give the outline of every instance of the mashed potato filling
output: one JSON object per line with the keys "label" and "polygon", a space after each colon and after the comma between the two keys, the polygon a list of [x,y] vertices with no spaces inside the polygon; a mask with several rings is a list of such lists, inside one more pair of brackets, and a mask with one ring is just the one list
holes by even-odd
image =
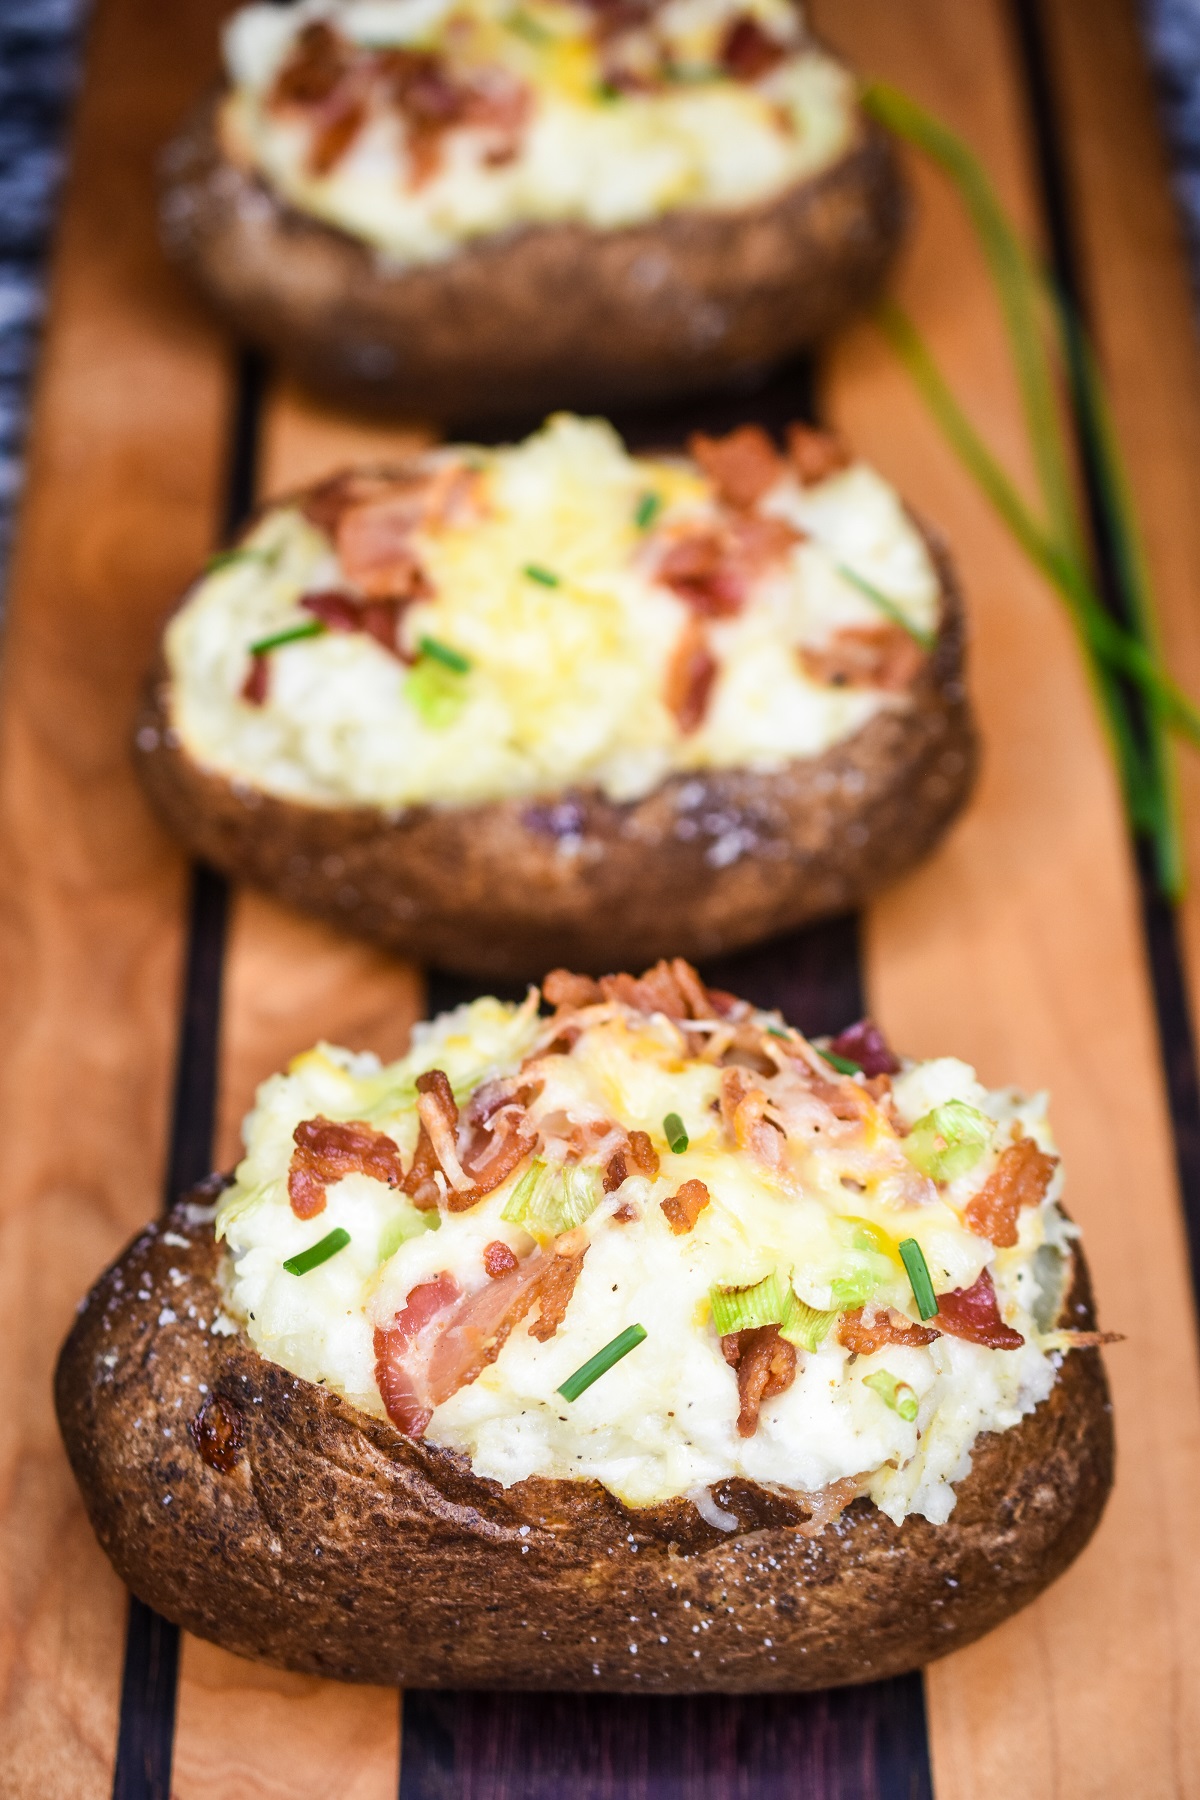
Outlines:
{"label": "mashed potato filling", "polygon": [[[449,1282],[467,1305],[493,1285],[499,1264],[518,1273],[553,1251],[579,1259],[565,1309],[551,1334],[526,1312],[493,1354],[424,1417],[428,1441],[464,1453],[476,1474],[508,1486],[527,1477],[594,1478],[633,1507],[691,1494],[712,1512],[711,1485],[738,1476],[811,1495],[846,1482],[898,1522],[911,1512],[944,1522],[979,1432],[1008,1430],[1050,1394],[1066,1339],[1054,1329],[1073,1230],[1057,1207],[1062,1185],[1043,1096],[985,1090],[967,1064],[945,1057],[874,1077],[837,1068],[776,1016],[725,999],[707,1020],[671,1017],[626,976],[623,1001],[610,984],[545,1017],[535,991],[520,1008],[484,998],[417,1028],[409,1055],[392,1065],[321,1044],[264,1084],[245,1126],[245,1155],[216,1222],[228,1248],[227,1305],[263,1356],[381,1415],[381,1345],[424,1356],[454,1312],[435,1314],[409,1347],[404,1334],[421,1300]],[[498,1080],[520,1095],[523,1158],[490,1193],[455,1211],[452,1185],[440,1173],[419,1208],[400,1186],[358,1171],[328,1182],[320,1215],[299,1218],[288,1183],[304,1121],[355,1121],[390,1139],[406,1172],[413,1166],[433,1068],[443,1071],[462,1110],[458,1145]],[[773,1312],[794,1347],[794,1377],[784,1391],[764,1398],[751,1434],[739,1430],[743,1397],[717,1312],[770,1290],[787,1300]],[[958,1296],[994,1292],[993,1322],[1011,1349],[967,1340],[939,1314],[932,1341],[896,1342],[918,1324],[917,1285],[909,1270],[915,1242],[947,1319]],[[982,1236],[979,1211],[1017,1145],[1042,1172],[1008,1223]],[[573,1401],[559,1391],[580,1366],[634,1324],[646,1337]],[[349,1241],[299,1276],[285,1264],[336,1230]],[[691,1182],[708,1196],[687,1227],[668,1205]],[[550,1201],[528,1201],[550,1170]]]}
{"label": "mashed potato filling", "polygon": [[[668,0],[662,5],[629,8],[623,30],[609,29],[620,14],[569,0],[305,0],[287,8],[255,4],[236,13],[226,27],[225,50],[231,86],[221,121],[226,147],[292,205],[365,241],[398,266],[442,259],[473,238],[532,223],[578,221],[600,230],[633,225],[678,208],[738,208],[766,200],[831,165],[847,150],[858,128],[852,76],[812,45],[792,0]],[[347,67],[338,87],[311,77],[312,55],[301,79],[287,80],[307,31],[318,25],[336,31]],[[462,105],[396,84],[395,53],[437,55],[440,94],[483,95]],[[426,125],[444,115],[434,140]]]}
{"label": "mashed potato filling", "polygon": [[[319,524],[303,505],[276,505],[197,583],[165,633],[172,728],[195,762],[271,793],[316,805],[467,804],[593,787],[619,802],[639,799],[674,774],[725,767],[771,772],[849,738],[883,708],[907,705],[906,683],[939,625],[939,580],[923,538],[891,487],[864,464],[847,459],[810,480],[767,445],[766,489],[739,510],[695,460],[632,456],[607,423],[560,414],[522,444],[496,449],[454,446],[429,452],[421,465],[431,489],[458,498],[412,525],[393,575],[399,597],[371,603],[394,608],[382,639],[370,629],[320,629],[321,595],[345,595],[352,606],[381,590],[376,568],[354,565],[361,535]],[[252,647],[268,645],[256,670]]]}

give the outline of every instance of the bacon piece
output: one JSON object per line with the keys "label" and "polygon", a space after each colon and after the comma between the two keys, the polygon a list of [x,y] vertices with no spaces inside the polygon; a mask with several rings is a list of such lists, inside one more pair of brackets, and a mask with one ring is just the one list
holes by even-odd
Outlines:
{"label": "bacon piece", "polygon": [[656,578],[703,617],[725,617],[734,615],[740,610],[746,595],[746,578],[729,564],[724,537],[716,530],[693,532],[676,538],[665,551],[657,567]]}
{"label": "bacon piece", "polygon": [[366,120],[366,106],[360,98],[350,97],[320,125],[310,144],[306,160],[309,175],[320,178],[330,173],[346,154],[358,136]]}
{"label": "bacon piece", "polygon": [[661,1202],[661,1208],[675,1235],[684,1235],[693,1230],[700,1214],[710,1203],[710,1193],[705,1183],[697,1179],[689,1179],[682,1184],[678,1191]]}
{"label": "bacon piece", "polygon": [[350,48],[326,22],[316,21],[306,26],[299,34],[294,47],[275,78],[268,102],[273,107],[292,105],[304,108],[319,106],[330,100],[350,65]]}
{"label": "bacon piece", "polygon": [[688,619],[679,637],[667,668],[664,698],[668,710],[673,714],[682,733],[687,736],[696,731],[703,722],[719,668],[708,642],[703,625],[695,619]]}
{"label": "bacon piece", "polygon": [[597,1003],[604,998],[600,985],[590,977],[573,973],[564,969],[555,969],[547,975],[542,985],[543,996],[551,1006],[575,1009]]}
{"label": "bacon piece", "polygon": [[362,1121],[336,1122],[319,1115],[298,1124],[292,1137],[296,1146],[289,1165],[288,1194],[294,1214],[304,1220],[318,1215],[326,1206],[326,1187],[355,1171],[397,1187],[405,1179],[399,1151],[393,1140]]}
{"label": "bacon piece", "polygon": [[489,1278],[496,1279],[511,1272],[518,1267],[519,1260],[511,1248],[500,1240],[494,1240],[486,1246],[483,1255],[484,1266]]}
{"label": "bacon piece", "polygon": [[[534,1137],[525,1124],[523,1106],[515,1098],[496,1110],[487,1121],[476,1121],[460,1157],[457,1142],[459,1113],[447,1075],[436,1068],[417,1077],[417,1106],[421,1124],[414,1160],[403,1186],[418,1206],[428,1210],[440,1204],[441,1194],[435,1176],[439,1171],[447,1182],[446,1204],[449,1211],[465,1211],[502,1183],[533,1147]],[[532,1099],[536,1087],[525,1088]]]}
{"label": "bacon piece", "polygon": [[871,1019],[865,1018],[848,1027],[830,1042],[830,1048],[835,1054],[858,1063],[864,1074],[869,1078],[881,1075],[892,1075],[898,1073],[901,1066],[879,1028]]}
{"label": "bacon piece", "polygon": [[847,447],[836,434],[796,422],[787,427],[787,452],[789,462],[802,485],[816,485],[850,466],[853,459]]}
{"label": "bacon piece", "polygon": [[902,626],[888,622],[877,626],[844,626],[837,629],[822,647],[800,646],[799,657],[805,673],[815,682],[836,687],[874,687],[897,693],[910,686],[926,659],[926,652]]}
{"label": "bacon piece", "polygon": [[261,652],[251,652],[251,665],[241,689],[241,698],[251,705],[261,706],[265,703],[269,690],[269,662],[267,653]]}
{"label": "bacon piece", "polygon": [[[464,1299],[449,1317],[430,1350],[425,1380],[429,1402],[433,1408],[470,1383],[497,1357],[510,1334],[548,1289],[552,1311],[560,1302],[564,1311],[571,1292],[565,1291],[568,1276],[558,1272],[556,1264],[581,1264],[584,1256],[558,1257],[553,1247],[537,1253],[517,1268],[487,1283],[482,1289]],[[569,1282],[572,1289],[579,1270],[576,1266]]]}
{"label": "bacon piece", "polygon": [[754,81],[773,68],[786,57],[787,51],[785,46],[765,32],[752,16],[742,15],[731,22],[726,32],[719,54],[720,63],[737,81]]}
{"label": "bacon piece", "polygon": [[715,487],[721,500],[736,510],[747,511],[780,480],[785,470],[784,461],[761,426],[746,424],[719,439],[695,432],[688,440],[688,451]]}
{"label": "bacon piece", "polygon": [[938,1330],[916,1323],[892,1308],[875,1307],[870,1309],[861,1308],[844,1316],[839,1322],[836,1335],[839,1342],[853,1354],[867,1356],[886,1346],[920,1347],[933,1342],[940,1335]]}
{"label": "bacon piece", "polygon": [[569,1305],[587,1250],[586,1241],[583,1249],[572,1255],[556,1252],[551,1265],[538,1289],[539,1318],[529,1326],[529,1334],[539,1341],[546,1341],[555,1335]]}
{"label": "bacon piece", "polygon": [[[664,959],[636,978],[624,973],[601,977],[599,984],[603,999],[622,1004],[649,1015],[660,1012],[675,1020],[684,1021],[699,1017],[713,1017],[713,1011],[708,993],[695,969],[681,957],[668,962]],[[700,1013],[692,1009],[701,1004],[706,1009]]]}
{"label": "bacon piece", "polygon": [[323,622],[329,630],[348,633],[363,632],[370,636],[391,654],[403,661],[411,660],[399,649],[398,628],[403,610],[411,601],[422,596],[415,593],[404,599],[372,600],[364,601],[341,590],[329,590],[303,595],[300,601],[301,607]]}
{"label": "bacon piece", "polygon": [[612,1214],[613,1221],[622,1225],[634,1222],[641,1216],[640,1209],[630,1202],[623,1202]]}
{"label": "bacon piece", "polygon": [[427,1134],[443,1174],[452,1187],[462,1190],[471,1185],[459,1162],[456,1143],[458,1109],[448,1077],[443,1070],[434,1068],[419,1075],[416,1080],[417,1109],[422,1127]]}
{"label": "bacon piece", "polygon": [[615,1192],[631,1174],[638,1174],[652,1179],[659,1171],[660,1161],[648,1133],[635,1129],[629,1133],[626,1143],[615,1152],[607,1165],[603,1184],[605,1192]]}
{"label": "bacon piece", "polygon": [[797,1360],[795,1347],[780,1335],[777,1323],[725,1335],[720,1342],[725,1358],[737,1371],[740,1408],[737,1423],[738,1434],[746,1439],[756,1433],[762,1402],[787,1390],[795,1379]]}
{"label": "bacon piece", "polygon": [[388,1417],[400,1430],[413,1437],[421,1437],[434,1410],[422,1390],[421,1372],[410,1358],[414,1343],[429,1324],[458,1300],[460,1291],[453,1275],[443,1272],[414,1288],[408,1295],[405,1307],[388,1330],[376,1328],[374,1333],[375,1379]]}
{"label": "bacon piece", "polygon": [[1000,1247],[1008,1248],[1017,1244],[1019,1212],[1024,1208],[1039,1206],[1044,1199],[1058,1162],[1057,1158],[1042,1152],[1032,1138],[1023,1137],[1003,1151],[983,1186],[965,1208],[965,1221],[972,1232]]}
{"label": "bacon piece", "polygon": [[337,522],[335,539],[339,560],[348,579],[368,598],[419,598],[432,591],[411,543],[412,533],[425,521],[431,496],[431,478],[424,474],[396,484],[386,495],[347,507]]}
{"label": "bacon piece", "polygon": [[861,1492],[861,1477],[848,1476],[831,1483],[821,1490],[811,1491],[798,1491],[795,1495],[809,1510],[809,1520],[788,1527],[800,1535],[811,1538],[821,1535],[827,1525],[834,1522]]}
{"label": "bacon piece", "polygon": [[235,1468],[245,1437],[245,1423],[240,1409],[219,1394],[210,1394],[189,1425],[189,1433],[202,1462],[217,1472],[228,1475]]}
{"label": "bacon piece", "polygon": [[954,1290],[937,1296],[939,1309],[932,1323],[949,1335],[993,1349],[1009,1350],[1021,1347],[1024,1337],[1002,1321],[992,1278],[985,1268],[974,1285],[966,1290]]}

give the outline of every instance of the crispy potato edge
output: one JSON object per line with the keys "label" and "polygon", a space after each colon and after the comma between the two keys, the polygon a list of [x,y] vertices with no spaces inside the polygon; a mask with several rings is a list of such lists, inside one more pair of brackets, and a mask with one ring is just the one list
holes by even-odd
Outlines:
{"label": "crispy potato edge", "polygon": [[[815,1539],[790,1528],[805,1515],[790,1500],[740,1480],[717,1485],[716,1498],[740,1518],[739,1530],[724,1536],[686,1500],[635,1512],[595,1484],[528,1480],[507,1490],[472,1475],[463,1458],[417,1441],[260,1357],[242,1335],[221,1334],[211,1209],[184,1203],[141,1233],[93,1287],[60,1354],[54,1385],[60,1428],[95,1531],[118,1573],[144,1601],[197,1635],[285,1668],[353,1681],[399,1685],[682,1693],[788,1691],[867,1681],[909,1670],[967,1644],[1038,1595],[1084,1548],[1101,1514],[1113,1477],[1112,1407],[1098,1350],[1071,1352],[1048,1400],[1008,1433],[980,1438],[949,1522],[940,1528],[912,1516],[899,1528],[863,1499]],[[227,1474],[201,1460],[192,1421],[215,1395],[239,1445]],[[1079,1256],[1062,1322],[1086,1328],[1094,1323],[1087,1269]]]}
{"label": "crispy potato edge", "polygon": [[675,211],[638,226],[602,232],[571,223],[528,226],[477,240],[440,262],[397,269],[359,240],[291,208],[220,149],[219,94],[208,96],[163,155],[160,215],[163,249],[240,335],[278,355],[307,385],[340,403],[378,412],[456,420],[534,416],[555,407],[608,408],[633,400],[660,399],[748,377],[819,339],[871,299],[902,241],[908,208],[896,155],[882,130],[862,118],[855,140],[837,164],[768,201],[733,212]]}

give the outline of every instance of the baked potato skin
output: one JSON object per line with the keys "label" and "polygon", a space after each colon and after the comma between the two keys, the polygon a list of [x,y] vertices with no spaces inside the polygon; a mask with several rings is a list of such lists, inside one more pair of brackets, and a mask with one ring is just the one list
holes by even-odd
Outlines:
{"label": "baked potato skin", "polygon": [[781,359],[818,339],[867,301],[880,283],[902,237],[907,205],[890,141],[871,123],[836,165],[767,202],[735,212],[676,211],[636,227],[602,232],[571,223],[531,226],[476,241],[443,262],[388,270],[368,245],[287,205],[222,151],[217,128],[218,95],[202,105],[165,154],[160,215],[164,247],[240,335],[273,351],[309,386],[341,404],[382,413],[429,416],[444,421],[539,415],[555,407],[603,408],[715,386]]}
{"label": "baked potato skin", "polygon": [[[355,1681],[412,1686],[676,1692],[789,1691],[865,1681],[905,1671],[963,1646],[1030,1601],[1080,1552],[1099,1520],[1113,1476],[1112,1408],[1098,1351],[1072,1352],[1048,1400],[1011,1432],[980,1439],[948,1525],[911,1517],[899,1528],[864,1500],[813,1539],[788,1528],[804,1514],[744,1480],[718,1485],[716,1495],[742,1522],[729,1536],[706,1524],[688,1500],[630,1512],[597,1484],[530,1480],[506,1490],[472,1475],[461,1457],[417,1441],[261,1358],[244,1337],[215,1334],[217,1247],[205,1211],[185,1204],[140,1234],[93,1288],[63,1348],[55,1377],[59,1422],[95,1531],[119,1573],[143,1600],[196,1634],[289,1669]],[[189,1430],[208,1390],[242,1434],[228,1473],[202,1461]],[[1079,1260],[1063,1323],[1093,1324],[1086,1269]]]}
{"label": "baked potato skin", "polygon": [[977,763],[976,735],[964,684],[964,615],[949,562],[934,544],[943,590],[940,637],[913,685],[911,707],[879,713],[859,732],[818,757],[795,761],[776,774],[713,769],[675,776],[638,802],[617,804],[595,790],[461,807],[414,807],[392,815],[371,807],[316,807],[278,799],[195,764],[170,731],[166,677],[161,665],[150,680],[135,734],[136,756],[145,789],[167,827],[213,866],[381,944],[439,967],[493,980],[535,979],[556,964],[589,972],[648,966],[663,955],[706,960],[856,906],[929,853],[968,796]]}

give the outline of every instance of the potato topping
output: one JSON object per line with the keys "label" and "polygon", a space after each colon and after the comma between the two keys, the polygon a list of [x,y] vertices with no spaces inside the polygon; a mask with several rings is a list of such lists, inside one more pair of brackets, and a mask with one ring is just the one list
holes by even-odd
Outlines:
{"label": "potato topping", "polygon": [[[808,1494],[850,1483],[898,1521],[910,1511],[945,1520],[978,1432],[1007,1430],[1049,1393],[1064,1340],[1055,1329],[1073,1234],[1057,1205],[1062,1182],[1042,1098],[984,1089],[967,1066],[949,1057],[914,1065],[894,1056],[876,1025],[862,1022],[835,1041],[858,1048],[876,1072],[707,983],[687,963],[595,980],[558,970],[519,1007],[482,999],[417,1029],[410,1054],[391,1066],[322,1045],[265,1084],[246,1126],[246,1156],[219,1208],[229,1303],[262,1353],[416,1435],[466,1455],[476,1473],[507,1485],[530,1476],[598,1479],[632,1506],[649,1504],[739,1476]],[[991,1238],[994,1193],[1012,1188],[1013,1152],[1028,1142],[1041,1160],[1007,1246]],[[293,1161],[305,1154],[324,1185],[320,1225],[291,1201]],[[969,1119],[971,1156],[928,1150]],[[316,1262],[303,1253],[332,1231],[339,1247]]]}
{"label": "potato topping", "polygon": [[290,9],[252,5],[236,12],[225,32],[230,85],[221,127],[230,155],[249,164],[292,205],[374,244],[397,262],[427,262],[450,254],[465,240],[525,223],[576,220],[600,229],[630,225],[678,208],[733,208],[768,199],[825,169],[848,150],[860,129],[851,76],[812,43],[792,0],[647,0],[635,5],[600,6],[567,0],[376,0],[302,0]]}
{"label": "potato topping", "polygon": [[[501,449],[462,445],[430,450],[399,469],[347,471],[268,511],[195,587],[166,631],[172,725],[196,763],[283,797],[318,804],[468,804],[597,788],[616,801],[637,800],[671,777],[709,769],[777,770],[847,739],[881,710],[906,706],[939,625],[939,580],[923,539],[892,490],[865,466],[829,456],[823,477],[807,480],[757,426],[693,440],[691,457],[633,456],[605,423],[559,414],[523,443]],[[568,858],[584,849],[568,826],[556,832]]]}

